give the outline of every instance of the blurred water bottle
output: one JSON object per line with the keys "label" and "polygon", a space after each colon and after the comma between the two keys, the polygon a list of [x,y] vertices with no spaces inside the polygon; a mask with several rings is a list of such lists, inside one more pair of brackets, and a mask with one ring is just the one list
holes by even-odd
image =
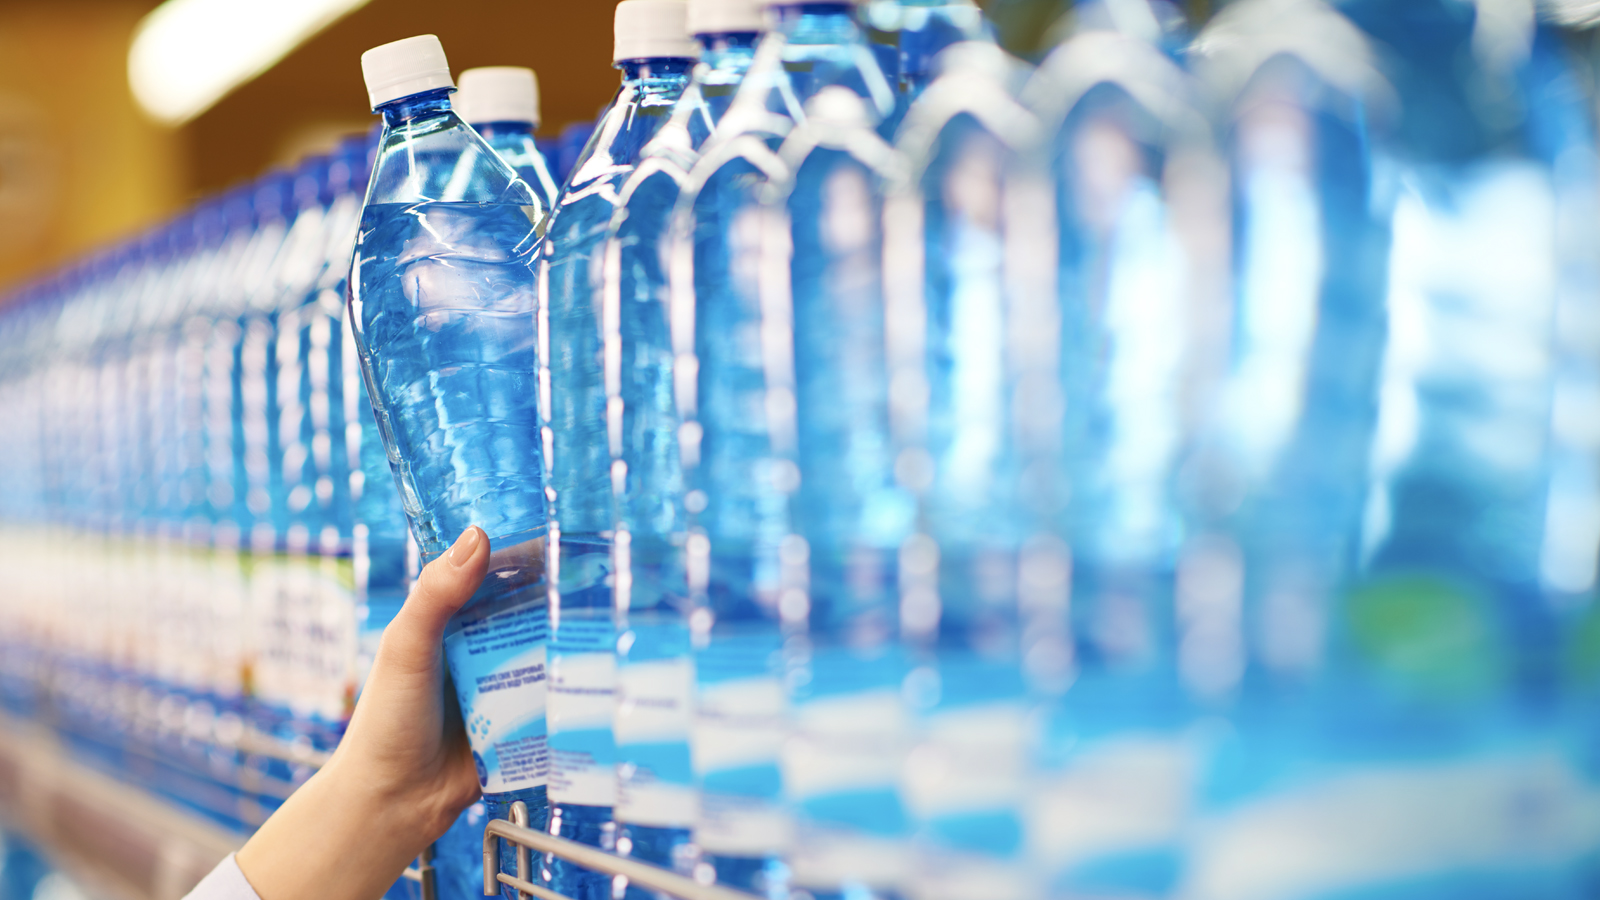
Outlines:
{"label": "blurred water bottle", "polygon": [[804,540],[788,539],[788,496],[796,486],[795,460],[778,458],[769,439],[766,340],[763,324],[760,256],[767,214],[760,205],[786,170],[774,151],[805,113],[804,104],[824,88],[835,85],[866,101],[868,121],[878,123],[894,110],[894,93],[847,5],[821,3],[769,4],[769,27],[732,102],[703,148],[674,210],[668,252],[671,335],[674,349],[674,400],[682,421],[678,447],[685,480],[686,571],[694,612],[697,674],[700,691],[694,737],[696,764],[702,774],[703,825],[720,879],[774,895],[785,890],[794,825],[784,802],[780,757],[787,729],[783,624],[805,621]]}
{"label": "blurred water bottle", "polygon": [[557,184],[563,186],[567,183],[577,161],[587,146],[596,127],[597,122],[588,121],[571,123],[563,127],[556,140],[554,151],[546,156],[552,164],[552,173]]}
{"label": "blurred water bottle", "polygon": [[882,219],[888,186],[905,178],[903,159],[878,134],[871,102],[843,85],[820,89],[807,103],[806,116],[779,148],[780,170],[759,210],[759,265],[770,272],[760,287],[770,439],[778,473],[786,473],[793,527],[783,550],[801,578],[784,614],[806,637],[788,662],[794,733],[784,749],[782,774],[799,826],[790,862],[795,886],[817,895],[895,897],[910,883],[910,823],[897,789],[910,745],[910,723],[901,696],[909,661],[895,634],[900,604],[895,588],[896,560],[915,523],[915,499],[898,481],[889,414],[888,346],[900,326],[885,306]]}
{"label": "blurred water bottle", "polygon": [[[1203,896],[1580,896],[1593,890],[1578,870],[1600,840],[1590,821],[1594,793],[1558,742],[1560,617],[1591,584],[1596,541],[1592,486],[1562,479],[1562,461],[1593,454],[1571,444],[1564,416],[1591,404],[1567,377],[1578,323],[1593,319],[1593,128],[1557,35],[1538,26],[1530,6],[1425,1],[1405,4],[1347,3],[1341,9],[1390,52],[1381,61],[1399,97],[1398,133],[1375,147],[1391,237],[1383,288],[1389,332],[1376,379],[1377,425],[1370,446],[1352,581],[1320,623],[1317,702],[1301,720],[1316,731],[1310,753],[1297,741],[1299,781],[1267,782],[1277,793],[1229,816],[1202,857]],[[1266,838],[1305,846],[1300,866],[1237,868],[1224,860]]]}
{"label": "blurred water bottle", "polygon": [[1265,1],[1239,3],[1217,17],[1196,42],[1196,69],[1226,116],[1223,147],[1232,173],[1235,247],[1231,332],[1207,335],[1228,361],[1195,455],[1191,488],[1196,531],[1243,567],[1242,605],[1185,606],[1185,636],[1179,664],[1193,691],[1225,703],[1242,690],[1240,715],[1248,718],[1259,704],[1280,705],[1306,687],[1320,665],[1322,623],[1353,561],[1376,405],[1376,386],[1387,332],[1383,297],[1388,241],[1385,201],[1375,186],[1369,109],[1380,121],[1393,111],[1393,96],[1362,33],[1320,0]]}
{"label": "blurred water bottle", "polygon": [[[1188,80],[1145,35],[1087,29],[1055,50],[1027,84],[1026,99],[1041,120],[1044,138],[1036,163],[1048,172],[1052,222],[1054,268],[1028,290],[1050,291],[1059,298],[1060,405],[1036,411],[1059,424],[1059,481],[1035,483],[1057,509],[1058,533],[1070,554],[1049,567],[1070,571],[1073,684],[1046,721],[1042,780],[1031,796],[1030,838],[1053,885],[1066,892],[1165,895],[1179,878],[1197,753],[1184,733],[1192,717],[1178,678],[1174,584],[1186,536],[1176,483],[1193,403],[1206,395],[1206,360],[1193,352],[1203,325],[1220,319],[1221,236],[1227,229],[1223,174],[1208,152],[1209,128],[1192,103]],[[1116,823],[1085,831],[1079,821]]]}
{"label": "blurred water bottle", "polygon": [[[648,815],[663,840],[654,852],[664,863],[688,870],[695,860],[688,829],[694,825],[695,850],[707,854],[725,884],[736,875],[719,856],[759,844],[762,838],[744,823],[718,819],[728,829],[707,831],[706,799],[695,803],[690,748],[691,689],[695,670],[691,661],[683,560],[682,481],[672,380],[673,355],[668,312],[668,276],[663,252],[669,218],[699,149],[726,110],[752,60],[764,17],[753,0],[690,0],[687,11],[688,29],[701,45],[700,60],[667,121],[642,151],[640,164],[620,189],[621,202],[609,226],[599,273],[606,368],[616,376],[607,379],[607,439],[610,446],[618,548],[616,607],[620,614],[619,675],[622,688],[615,724],[623,783],[618,820],[630,823],[630,840]],[[760,853],[735,853],[752,873],[761,869]]]}
{"label": "blurred water bottle", "polygon": [[[686,30],[684,0],[627,0],[616,7],[614,62],[623,72],[622,84],[565,186],[542,247],[539,270],[543,307],[539,324],[546,368],[541,374],[548,483],[553,523],[551,616],[555,631],[552,665],[553,833],[670,864],[672,837],[648,831],[660,818],[641,808],[640,834],[615,835],[612,808],[619,800],[612,723],[616,701],[614,590],[627,590],[616,579],[613,540],[615,522],[610,473],[600,299],[596,294],[602,245],[619,200],[618,189],[638,162],[642,150],[663,125],[684,88],[697,50]],[[554,889],[581,899],[611,895],[610,879],[557,860],[551,862]]]}
{"label": "blurred water bottle", "polygon": [[[1222,382],[1205,412],[1188,479],[1194,531],[1177,589],[1181,624],[1178,670],[1192,693],[1213,710],[1229,712],[1232,729],[1213,749],[1201,788],[1201,814],[1208,825],[1316,779],[1305,775],[1341,751],[1307,715],[1338,671],[1323,669],[1326,624],[1352,574],[1387,325],[1383,294],[1388,246],[1386,198],[1370,139],[1393,114],[1393,98],[1363,34],[1321,2],[1244,2],[1219,14],[1195,42],[1195,67],[1219,111],[1223,149],[1230,165],[1234,226],[1231,329],[1208,335],[1226,361]],[[1194,846],[1189,882],[1210,896],[1233,894],[1223,877],[1209,826]]]}
{"label": "blurred water bottle", "polygon": [[[291,704],[296,736],[325,751],[335,747],[356,697],[357,610],[349,542],[351,529],[343,429],[334,427],[343,413],[340,322],[343,297],[331,290],[349,269],[348,247],[354,236],[360,201],[348,200],[336,208],[333,160],[315,157],[300,166],[292,188],[298,208],[273,268],[274,292],[278,294],[276,316],[275,457],[281,486],[273,492],[273,518],[286,539],[286,627]],[[337,171],[348,194],[349,165],[342,162]]]}
{"label": "blurred water bottle", "polygon": [[1029,504],[1026,480],[1052,461],[1037,426],[1057,388],[1051,324],[1057,305],[1047,292],[1021,290],[1021,266],[1050,255],[1046,235],[1016,227],[1044,192],[1016,171],[1037,137],[1037,122],[1014,96],[1027,71],[991,43],[965,41],[941,53],[937,77],[909,110],[897,143],[912,171],[885,207],[886,297],[890,319],[890,412],[897,440],[896,474],[903,486],[919,495],[919,531],[904,541],[899,560],[902,635],[915,655],[909,698],[921,716],[918,746],[904,772],[904,794],[923,841],[914,881],[919,892],[942,897],[1031,897],[1021,820],[1031,701],[1023,665],[1026,632],[1036,669],[1050,663],[1041,640],[1065,609],[1059,585],[1019,580],[1019,566],[1035,573],[1055,561],[1048,520]]}
{"label": "blurred water bottle", "polygon": [[[263,735],[288,741],[297,739],[290,687],[295,676],[287,606],[296,584],[280,551],[287,548],[287,534],[273,518],[275,494],[281,512],[281,452],[276,441],[276,294],[269,288],[271,269],[290,227],[292,207],[291,183],[285,172],[273,172],[248,189],[238,202],[249,209],[231,243],[217,285],[220,307],[234,318],[232,377],[234,382],[232,519],[240,531],[247,581],[247,611],[244,652],[247,661],[251,726]],[[270,776],[289,783],[309,776],[309,771],[283,760],[263,759],[258,762]],[[275,808],[282,799],[263,791],[259,800],[265,810]]]}
{"label": "blurred water bottle", "polygon": [[533,70],[521,67],[496,66],[469,69],[461,72],[459,89],[452,99],[452,105],[463,120],[472,126],[533,191],[547,210],[554,205],[559,187],[552,177],[545,158],[536,144],[533,133],[540,123],[538,82]]}
{"label": "blurred water bottle", "polygon": [[425,35],[381,46],[362,56],[372,107],[383,114],[384,126],[364,206],[349,286],[349,315],[374,414],[423,562],[438,558],[468,526],[480,525],[489,537],[491,554],[486,584],[446,629],[445,648],[488,808],[500,818],[514,801],[526,801],[535,825],[544,821],[547,766],[545,723],[546,592],[542,566],[546,526],[536,414],[537,368],[532,330],[535,292],[531,260],[540,210],[531,189],[450,109],[451,78],[437,38]]}

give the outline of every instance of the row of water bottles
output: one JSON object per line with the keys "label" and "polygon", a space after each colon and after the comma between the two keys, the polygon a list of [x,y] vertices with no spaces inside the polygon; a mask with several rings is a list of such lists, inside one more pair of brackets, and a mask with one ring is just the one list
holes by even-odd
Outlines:
{"label": "row of water bottles", "polygon": [[[155,786],[172,799],[232,828],[254,828],[338,744],[383,629],[404,600],[416,556],[344,318],[346,279],[371,167],[375,136],[368,134],[210,200],[155,230],[17,289],[0,318],[0,388],[7,475],[0,483],[5,578],[0,600],[0,700],[11,715],[48,723],[90,762]],[[531,139],[538,113],[536,85],[528,69],[489,68],[463,74],[493,122],[483,133],[552,195],[555,185]]]}
{"label": "row of water bottles", "polygon": [[92,760],[151,782],[180,801],[229,823],[252,823],[279,800],[265,780],[292,781],[289,753],[260,772],[260,791],[241,791],[242,747],[252,736],[311,752],[332,748],[352,703],[358,670],[357,503],[386,496],[363,491],[358,382],[341,327],[341,290],[368,169],[368,141],[356,138],[324,156],[211,200],[168,224],[20,289],[4,313],[5,519],[4,692],[9,709],[50,721]]}
{"label": "row of water bottles", "polygon": [[[624,82],[547,216],[497,165],[458,192],[441,180],[480,149],[447,112],[448,74],[436,45],[424,37],[370,52],[366,75],[388,130],[355,259],[350,310],[425,559],[472,522],[485,526],[499,555],[481,617],[462,618],[450,663],[479,757],[489,816],[519,798],[555,833],[771,897],[1156,897],[1582,896],[1593,889],[1600,816],[1593,757],[1593,593],[1600,524],[1592,97],[1556,31],[1529,4],[1236,2],[1192,37],[1170,7],[1144,2],[1080,4],[1061,44],[1033,69],[1001,53],[970,4],[629,2],[618,8],[616,57]],[[560,894],[596,899],[637,889],[549,857],[542,874]],[[474,639],[506,650],[494,676],[474,667]],[[541,734],[549,768],[526,762]]]}
{"label": "row of water bottles", "polygon": [[[1194,35],[1172,7],[1144,0],[1081,3],[1037,67],[1003,54],[971,4],[624,0],[615,25],[623,84],[558,192],[519,112],[452,112],[453,80],[436,39],[417,37],[369,51],[362,64],[383,127],[354,227],[364,149],[197,210],[190,225],[58,276],[4,316],[7,484],[8,562],[27,589],[7,593],[6,684],[25,683],[46,663],[63,725],[150,707],[170,738],[233,726],[328,747],[359,680],[361,634],[375,634],[404,591],[407,517],[421,563],[476,524],[491,537],[491,576],[448,631],[445,649],[485,796],[440,843],[441,891],[475,895],[482,822],[521,801],[547,831],[772,898],[1192,897],[1196,898],[1585,897],[1600,889],[1600,617],[1592,606],[1600,523],[1600,306],[1592,91],[1562,32],[1516,0],[1235,0]],[[643,892],[548,857],[540,875],[558,894],[588,900]],[[325,252],[299,269],[290,237],[314,208]]]}

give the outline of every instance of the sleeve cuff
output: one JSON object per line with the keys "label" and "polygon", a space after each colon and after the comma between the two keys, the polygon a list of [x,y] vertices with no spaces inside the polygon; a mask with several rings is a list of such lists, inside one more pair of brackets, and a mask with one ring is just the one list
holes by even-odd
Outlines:
{"label": "sleeve cuff", "polygon": [[234,854],[228,854],[183,900],[261,900],[246,879],[237,864]]}

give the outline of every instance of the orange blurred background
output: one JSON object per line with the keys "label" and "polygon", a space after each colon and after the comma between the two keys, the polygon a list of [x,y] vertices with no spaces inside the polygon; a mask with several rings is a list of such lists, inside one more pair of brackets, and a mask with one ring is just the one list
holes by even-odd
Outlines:
{"label": "orange blurred background", "polygon": [[619,77],[610,65],[612,2],[601,0],[373,0],[300,46],[267,72],[228,95],[206,112],[177,129],[158,125],[136,106],[127,83],[127,48],[137,22],[159,4],[154,0],[0,0],[0,288],[76,257],[94,247],[141,230],[198,198],[311,152],[329,148],[342,135],[367,129],[376,121],[368,111],[358,56],[370,46],[428,31],[441,37],[454,71],[485,65],[526,65],[539,72],[543,115],[541,134],[555,134],[567,123],[591,120],[615,90]]}

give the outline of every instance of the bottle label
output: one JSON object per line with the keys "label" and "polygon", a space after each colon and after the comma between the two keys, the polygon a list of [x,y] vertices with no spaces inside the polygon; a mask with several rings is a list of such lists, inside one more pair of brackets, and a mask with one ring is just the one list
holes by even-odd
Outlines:
{"label": "bottle label", "polygon": [[561,615],[552,646],[550,698],[550,739],[552,762],[548,799],[553,803],[610,807],[616,803],[615,745],[612,732],[616,680],[615,631],[609,610],[566,610]]}
{"label": "bottle label", "polygon": [[[697,816],[690,752],[690,714],[694,682],[694,666],[689,654],[688,630],[680,624],[630,628],[618,644],[628,648],[618,668],[614,731],[618,755],[618,791],[615,815],[616,821],[656,827],[691,828]],[[649,658],[664,653],[666,658]]]}
{"label": "bottle label", "polygon": [[452,619],[444,639],[447,662],[456,688],[478,772],[481,790],[490,795],[545,785],[549,766],[546,736],[546,653],[548,621],[543,595],[530,600],[526,591],[508,597],[479,599]]}
{"label": "bottle label", "polygon": [[1046,876],[1065,884],[1073,883],[1079,872],[1093,872],[1103,878],[1098,861],[1139,855],[1157,859],[1176,853],[1188,813],[1196,768],[1193,749],[1177,736],[1154,734],[1105,737],[1074,751],[1067,763],[1029,789],[1027,831],[1034,853],[1050,863]]}
{"label": "bottle label", "polygon": [[352,560],[347,556],[327,555],[318,560],[314,605],[308,612],[306,625],[314,682],[304,701],[321,722],[338,726],[348,722],[353,709],[359,676],[359,636]]}
{"label": "bottle label", "polygon": [[854,882],[880,890],[897,891],[908,885],[912,872],[910,820],[900,798],[899,788],[910,745],[910,724],[898,690],[881,688],[847,693],[836,693],[795,706],[796,735],[784,745],[782,765],[785,787],[795,803],[799,817],[792,866],[795,885],[814,890],[836,890],[839,885]]}
{"label": "bottle label", "polygon": [[[1205,837],[1189,855],[1185,885],[1198,897],[1341,897],[1416,896],[1440,885],[1439,894],[1466,893],[1455,885],[1471,884],[1485,873],[1523,873],[1529,885],[1573,871],[1589,856],[1600,833],[1600,794],[1562,755],[1537,746],[1523,746],[1490,754],[1341,767],[1339,771],[1281,786],[1211,819]],[[1273,859],[1274,865],[1249,864],[1260,859]]]}
{"label": "bottle label", "polygon": [[740,857],[778,856],[785,853],[793,841],[793,820],[784,807],[779,762],[786,733],[786,701],[779,671],[781,638],[774,627],[769,633],[731,636],[715,635],[709,645],[696,652],[698,694],[692,729],[693,766],[701,788],[700,813],[695,826],[695,840],[708,854]]}
{"label": "bottle label", "polygon": [[902,789],[909,809],[920,826],[922,851],[913,876],[913,895],[933,900],[977,896],[992,900],[1020,900],[1040,894],[1029,882],[1031,867],[1026,863],[1022,809],[1029,742],[1029,707],[1021,701],[986,701],[940,709],[922,719],[918,744],[905,769]]}

